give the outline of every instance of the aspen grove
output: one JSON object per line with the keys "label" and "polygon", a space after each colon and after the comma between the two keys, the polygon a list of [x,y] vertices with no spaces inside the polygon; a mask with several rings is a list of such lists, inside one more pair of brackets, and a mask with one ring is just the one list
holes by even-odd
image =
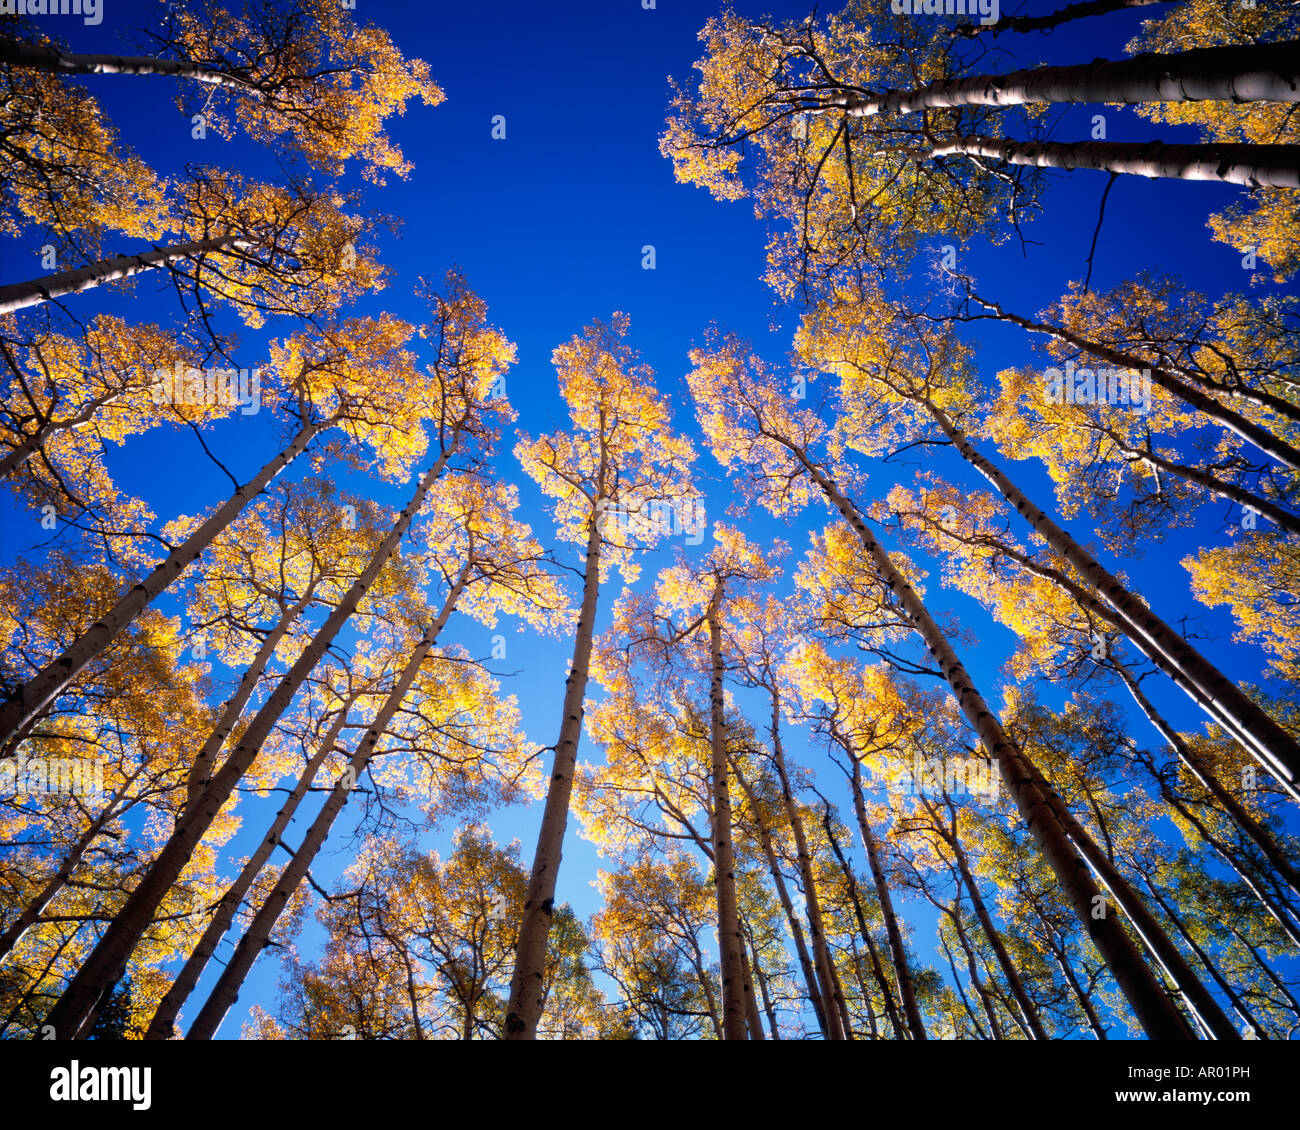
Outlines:
{"label": "aspen grove", "polygon": [[314,0],[126,0],[97,22],[21,8],[0,14],[0,522],[0,1035],[10,1040],[1288,1040],[1300,1033],[1300,10],[1288,0],[1044,0],[1016,6],[738,0],[723,5],[502,4],[498,13]]}

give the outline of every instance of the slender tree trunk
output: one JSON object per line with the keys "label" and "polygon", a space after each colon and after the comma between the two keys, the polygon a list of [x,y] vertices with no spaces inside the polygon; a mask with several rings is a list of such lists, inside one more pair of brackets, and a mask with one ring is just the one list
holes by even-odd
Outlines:
{"label": "slender tree trunk", "polygon": [[195,758],[188,775],[186,808],[192,807],[208,784],[216,757],[240,718],[270,660],[293,623],[312,602],[316,586],[313,581],[299,600],[283,611],[279,619],[262,643],[250,664],[246,669],[234,694],[224,705],[216,725]]}
{"label": "slender tree trunk", "polygon": [[939,938],[946,958],[949,964],[953,984],[961,1000],[969,1020],[979,1039],[984,1040],[989,1039],[980,1023],[979,1018],[971,1004],[962,983],[951,948],[946,937],[941,932]]}
{"label": "slender tree trunk", "polygon": [[1164,178],[1207,181],[1251,187],[1300,187],[1300,146],[1280,144],[1167,144],[1159,141],[1143,142],[1085,141],[1067,142],[1026,142],[970,134],[932,147],[927,155],[930,159],[958,155],[995,159],[1015,165],[1055,168],[1069,170],[1081,169]]}
{"label": "slender tree trunk", "polygon": [[1300,896],[1300,875],[1281,851],[1273,837],[1220,782],[1217,777],[1193,752],[1181,736],[1158,712],[1146,696],[1128,668],[1114,657],[1110,657],[1110,664],[1118,673],[1138,706],[1164,740],[1174,749],[1179,759],[1229,816],[1250,838],[1296,894]]}
{"label": "slender tree trunk", "polygon": [[862,910],[858,884],[834,834],[830,819],[831,808],[828,803],[822,818],[831,846],[847,882],[853,902],[853,907],[861,935],[868,951],[874,977],[881,992],[884,1011],[892,1026],[895,1039],[904,1039],[905,1025],[899,1013],[889,981]]}
{"label": "slender tree trunk", "polygon": [[0,41],[0,61],[18,67],[68,75],[102,74],[121,75],[160,75],[191,79],[261,98],[261,91],[252,83],[189,61],[146,57],[136,57],[106,54],[75,54],[62,52],[54,48],[10,39]]}
{"label": "slender tree trunk", "polygon": [[[1056,585],[1066,592],[1083,608],[1112,625],[1129,639],[1149,660],[1181,689],[1218,725],[1249,754],[1258,761],[1259,756],[1249,737],[1217,702],[1160,651],[1128,618],[1104,603],[1095,595],[1058,570],[1036,563],[1029,557],[1002,545],[999,550],[1027,571]],[[1266,767],[1270,773],[1293,799],[1300,803],[1300,791],[1271,768]]]}
{"label": "slender tree trunk", "polygon": [[[697,979],[703,993],[710,1020],[717,1040],[722,1041],[725,1037],[719,1011],[718,1001],[709,977],[703,966],[702,956],[697,947],[694,965]],[[669,1029],[665,1023],[665,1033]]]}
{"label": "slender tree trunk", "polygon": [[759,840],[771,874],[778,899],[789,923],[798,961],[807,987],[809,1000],[814,1011],[823,1039],[829,1039],[829,1034],[826,1013],[827,1006],[808,951],[802,926],[795,911],[772,845],[770,833],[763,821],[755,796],[739,766],[735,765],[733,771],[749,799]]}
{"label": "slender tree trunk", "polygon": [[842,110],[850,116],[871,116],[881,113],[905,114],[927,109],[978,105],[1005,106],[1044,103],[1132,103],[1204,101],[1292,103],[1300,100],[1300,42],[1198,48],[1176,53],[1144,53],[1120,60],[1101,60],[1077,65],[1024,69],[1003,74],[937,80],[921,88],[873,93],[847,88],[808,110]]}
{"label": "slender tree trunk", "polygon": [[[0,480],[7,479],[24,465],[53,436],[88,424],[98,411],[122,397],[124,393],[120,391],[94,398],[77,406],[75,415],[56,421],[49,417],[58,401],[58,396],[45,410],[43,422],[39,423],[35,432],[26,435],[8,451],[0,461]],[[34,415],[39,420],[42,414],[33,405]]]}
{"label": "slender tree trunk", "polygon": [[120,597],[112,609],[88,629],[58,657],[13,691],[0,709],[0,742],[4,742],[50,703],[99,654],[210,545],[217,535],[239,516],[247,504],[305,449],[308,444],[326,426],[320,422],[305,425],[286,448],[269,461],[248,483],[238,488],[222,505],[142,581],[132,586]]}
{"label": "slender tree trunk", "polygon": [[1234,927],[1229,924],[1229,929],[1250,954],[1256,964],[1279,991],[1287,1000],[1293,1012],[1300,1018],[1300,1003],[1287,986],[1263,958],[1258,949],[1253,945]]}
{"label": "slender tree trunk", "polygon": [[346,721],[349,709],[359,696],[359,692],[339,707],[335,720],[322,739],[268,830],[234,882],[227,888],[202,936],[157,1008],[144,1037],[147,1041],[172,1039],[175,1019],[192,992],[216,949],[229,930],[240,907],[283,835],[320,769],[333,749]]}
{"label": "slender tree trunk", "polygon": [[[969,865],[968,859],[954,828],[951,837],[940,829],[940,833],[952,850],[959,874],[964,884],[981,927],[992,948],[1022,1015],[1034,1039],[1045,1040],[1050,1039],[1042,1026],[1040,1017],[1021,980],[1018,969],[1006,948],[1000,933],[994,924]],[[936,828],[940,827],[939,817],[927,799],[921,800],[930,813]],[[950,813],[956,819],[951,800],[944,796]]]}
{"label": "slender tree trunk", "polygon": [[955,909],[946,909],[967,961],[968,971],[971,983],[977,994],[989,1023],[992,1038],[1002,1042],[1005,1038],[992,996],[980,978],[976,956],[959,914]]}
{"label": "slender tree trunk", "polygon": [[552,922],[554,898],[568,814],[578,744],[580,740],[599,588],[601,534],[594,508],[589,520],[582,605],[574,641],[573,655],[562,708],[562,721],[539,834],[524,905],[510,991],[505,1012],[503,1039],[534,1039],[540,1015],[548,937]]}
{"label": "slender tree trunk", "polygon": [[1150,1037],[1186,1039],[1193,1035],[1119,921],[1112,915],[1095,919],[1094,910],[1105,898],[1077,853],[1057,811],[1031,775],[1027,758],[1001,727],[995,715],[976,688],[942,630],[867,527],[858,511],[817,465],[797,446],[787,445],[854,530],[880,576],[920,634],[951,687],[961,709],[999,769],[1003,781],[1077,915]]}
{"label": "slender tree trunk", "polygon": [[901,931],[894,908],[891,891],[880,860],[876,842],[866,811],[862,788],[860,763],[850,741],[836,731],[836,735],[844,746],[852,765],[851,785],[855,811],[862,841],[866,851],[889,941],[903,1008],[912,1039],[924,1041],[928,1038],[915,996],[914,985]]}
{"label": "slender tree trunk", "polygon": [[0,964],[18,944],[28,929],[38,921],[46,906],[65,885],[81,862],[85,852],[100,834],[106,825],[121,814],[117,807],[139,774],[139,769],[123,782],[98,815],[90,823],[64,858],[59,867],[16,919],[0,936]]}
{"label": "slender tree trunk", "polygon": [[1300,450],[1268,430],[1182,380],[1173,372],[1145,362],[1141,357],[1084,338],[1063,327],[1035,321],[1003,310],[1000,305],[973,293],[971,297],[982,306],[994,312],[992,317],[1032,332],[1052,337],[1121,368],[1150,371],[1152,381],[1174,396],[1202,412],[1217,423],[1293,470],[1300,470]]}
{"label": "slender tree trunk", "polygon": [[[69,931],[61,940],[41,969],[31,980],[28,986],[21,994],[0,1025],[0,1038],[3,1036],[23,1008],[28,1005],[38,989],[61,959],[64,953],[73,943],[77,935],[76,931]],[[35,1014],[34,1009],[28,1013],[34,1018]],[[31,1025],[35,1028],[35,1019]]]}
{"label": "slender tree trunk", "polygon": [[117,256],[77,268],[48,275],[26,282],[0,286],[0,315],[9,314],[25,308],[60,299],[182,259],[207,253],[246,249],[254,245],[250,241],[235,234],[177,244],[130,256]]}
{"label": "slender tree trunk", "polygon": [[723,673],[720,611],[723,598],[723,583],[720,577],[715,584],[707,615],[710,640],[710,730],[715,884],[718,914],[718,939],[722,985],[724,1038],[729,1040],[745,1039],[745,979],[742,967],[742,949],[735,882],[735,861],[733,841],[733,822],[730,799],[722,677]]}
{"label": "slender tree trunk", "polygon": [[459,427],[449,445],[422,477],[413,496],[377,549],[368,564],[249,724],[236,747],[210,781],[197,803],[183,814],[167,843],[67,987],[47,1018],[60,1039],[78,1038],[88,1031],[101,1004],[104,992],[120,975],[161,902],[297,692],[391,558],[459,440]]}
{"label": "slender tree trunk", "polygon": [[414,978],[414,970],[408,956],[403,953],[403,958],[406,971],[406,984],[408,999],[411,1007],[414,1038],[417,1041],[425,1041],[425,1036],[419,1013],[419,999]]}
{"label": "slender tree trunk", "polygon": [[1300,517],[1279,504],[1238,485],[1219,478],[1199,468],[1177,463],[1153,451],[1134,448],[1124,443],[1109,429],[1105,433],[1119,452],[1131,461],[1143,463],[1198,485],[1218,497],[1235,502],[1245,508],[1254,510],[1273,521],[1279,528],[1293,535],[1300,535]]}
{"label": "slender tree trunk", "polygon": [[748,1038],[752,1040],[764,1040],[765,1038],[753,985],[753,974],[747,947],[743,936],[740,955],[744,985],[745,1009]]}
{"label": "slender tree trunk", "polygon": [[871,1001],[870,993],[862,973],[862,954],[858,949],[855,940],[850,936],[850,948],[853,972],[863,1003],[863,1009],[866,1014],[869,1037],[873,1040],[880,1039],[879,1028]]}
{"label": "slender tree trunk", "polygon": [[1065,954],[1049,941],[1049,948],[1069,987],[1081,1009],[1088,1024],[1096,1039],[1100,1041],[1108,1040],[1106,1027],[1102,1025],[1088,995],[1079,983]]}
{"label": "slender tree trunk", "polygon": [[1080,0],[1045,16],[1029,17],[1025,16],[999,19],[995,24],[987,25],[981,23],[959,24],[954,29],[954,33],[972,37],[986,32],[995,37],[1005,31],[1024,33],[1035,31],[1049,31],[1063,24],[1077,19],[1101,15],[1123,10],[1151,6],[1158,3],[1168,3],[1172,0]]}
{"label": "slender tree trunk", "polygon": [[854,1040],[851,1018],[837,966],[832,961],[830,965],[830,973],[835,1003],[837,1007],[845,1040]]}
{"label": "slender tree trunk", "polygon": [[1257,759],[1275,775],[1279,774],[1295,788],[1300,776],[1300,744],[1174,630],[1169,627],[1028,498],[998,467],[981,455],[941,409],[931,402],[924,405],[962,456],[986,478],[1048,544],[1080,572],[1108,604],[1117,610],[1174,664],[1237,720],[1239,727],[1252,738]]}
{"label": "slender tree trunk", "polygon": [[1091,835],[1069,812],[1055,790],[1033,763],[1026,758],[1027,767],[1055,810],[1062,825],[1099,882],[1127,917],[1150,954],[1177,988],[1187,1006],[1207,1033],[1217,1039],[1238,1040],[1241,1034],[1224,1013],[1141,897]]}
{"label": "slender tree trunk", "polygon": [[350,760],[348,770],[339,778],[295,853],[259,909],[186,1036],[187,1040],[212,1038],[238,995],[244,979],[270,938],[284,908],[300,886],[357,783],[369,765],[377,745],[411,689],[468,581],[468,563],[451,587],[436,620],[424,631]]}
{"label": "slender tree trunk", "polygon": [[771,1039],[775,1041],[781,1039],[779,1026],[773,1002],[770,994],[767,977],[762,968],[752,934],[749,936],[750,961],[755,983],[762,1001],[763,1011],[768,1021]]}
{"label": "slender tree trunk", "polygon": [[779,700],[773,692],[771,699],[772,707],[771,730],[773,742],[773,764],[777,771],[783,802],[791,828],[807,907],[812,946],[821,983],[826,987],[828,1013],[831,1019],[829,1038],[841,1040],[848,1038],[842,1022],[842,1008],[831,1008],[833,995],[832,988],[834,966],[829,953],[820,901],[803,823],[796,804],[785,763],[784,752],[779,730]]}
{"label": "slender tree trunk", "polygon": [[[1300,423],[1300,406],[1264,389],[1251,387],[1238,380],[1230,382],[1217,379],[1189,363],[1164,366],[1151,362],[1130,350],[1142,345],[1121,349],[1093,341],[1063,327],[1021,319],[1016,323],[1033,332],[1046,334],[1073,345],[1082,351],[1126,369],[1150,370],[1155,380],[1157,372],[1171,383],[1163,387],[1180,396],[1184,377],[1211,391],[1266,408],[1288,421]],[[978,302],[997,313],[989,316],[1004,320],[1015,320],[1018,316],[1004,313],[999,305],[971,293]],[[1158,351],[1158,345],[1150,345],[1153,352]]]}
{"label": "slender tree trunk", "polygon": [[1187,944],[1227,998],[1242,1020],[1251,1026],[1260,1038],[1267,1038],[1262,1028],[1250,1010],[1223,975],[1211,956],[1201,947],[1178,915],[1144,872],[1142,876],[1145,886]]}
{"label": "slender tree trunk", "polygon": [[1199,835],[1237,875],[1296,947],[1300,947],[1300,927],[1296,923],[1295,909],[1281,897],[1282,893],[1274,883],[1260,884],[1260,876],[1252,874],[1253,868],[1249,866],[1250,860],[1214,834],[1195,813],[1161,782],[1161,794],[1167,803],[1194,827]]}

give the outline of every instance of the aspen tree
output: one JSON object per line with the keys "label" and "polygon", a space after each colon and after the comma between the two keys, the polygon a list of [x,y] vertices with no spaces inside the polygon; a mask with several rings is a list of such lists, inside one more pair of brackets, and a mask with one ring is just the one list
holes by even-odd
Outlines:
{"label": "aspen tree", "polygon": [[601,577],[618,565],[627,580],[633,579],[638,568],[633,557],[637,537],[652,544],[662,532],[652,520],[652,507],[683,507],[693,500],[686,477],[694,453],[689,442],[672,434],[667,399],[654,390],[651,372],[624,343],[629,319],[617,313],[609,325],[597,322],[554,351],[553,359],[574,431],[520,441],[515,451],[526,471],[555,502],[555,518],[563,539],[583,543],[583,594],[574,637],[574,650],[561,711],[562,719],[520,928],[518,952],[506,1017],[506,1039],[533,1039],[538,1024],[545,954],[582,721]]}

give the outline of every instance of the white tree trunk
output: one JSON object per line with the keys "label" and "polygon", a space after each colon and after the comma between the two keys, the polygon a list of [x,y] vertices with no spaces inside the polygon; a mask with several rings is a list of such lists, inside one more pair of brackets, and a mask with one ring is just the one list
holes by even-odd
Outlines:
{"label": "white tree trunk", "polygon": [[336,718],[312,755],[268,830],[235,879],[226,890],[202,936],[157,1008],[144,1037],[147,1041],[172,1039],[174,1021],[200,978],[214,952],[228,931],[243,901],[286,830],[321,766],[331,753],[348,716],[348,711],[359,695],[355,693],[338,708]]}
{"label": "white tree trunk", "polygon": [[407,695],[467,583],[469,568],[467,563],[450,590],[436,621],[427,628],[350,759],[348,770],[339,778],[289,863],[259,909],[185,1037],[189,1040],[212,1039],[235,1000],[250,969],[265,947],[284,908],[302,882],[342,810],[373,757],[377,745]]}
{"label": "white tree trunk", "polygon": [[1152,451],[1131,447],[1108,429],[1103,432],[1109,438],[1119,452],[1132,462],[1147,464],[1172,475],[1197,484],[1218,497],[1235,502],[1245,508],[1252,509],[1292,535],[1300,536],[1300,518],[1276,503],[1237,485],[1223,480],[1198,468],[1177,463]]}
{"label": "white tree trunk", "polygon": [[1024,33],[1035,31],[1049,31],[1065,23],[1078,19],[1096,16],[1127,9],[1151,6],[1158,3],[1168,3],[1172,0],[1080,0],[1050,14],[1036,17],[1015,17],[998,20],[995,24],[987,25],[982,23],[960,24],[954,28],[954,33],[971,36],[987,33],[996,36],[1005,31]]}
{"label": "white tree trunk", "polygon": [[1079,65],[1025,69],[1000,75],[984,75],[935,81],[919,89],[875,93],[846,88],[807,110],[842,110],[852,116],[870,116],[885,112],[904,114],[926,109],[977,105],[1004,106],[1044,103],[1126,103],[1201,101],[1290,103],[1300,101],[1300,42],[1198,48],[1171,54],[1145,53],[1121,60],[1101,60]]}
{"label": "white tree trunk", "polygon": [[47,408],[45,422],[39,425],[37,431],[27,435],[12,447],[0,461],[0,480],[7,478],[24,465],[53,435],[88,424],[99,410],[122,397],[125,390],[118,390],[95,398],[80,405],[72,416],[58,421],[50,420],[48,414],[53,411],[54,403]]}
{"label": "white tree trunk", "polygon": [[225,704],[216,724],[196,756],[188,774],[186,810],[194,805],[209,781],[216,757],[240,718],[270,660],[293,623],[312,602],[315,586],[314,582],[300,599],[284,611],[275,625],[263,641],[252,661],[246,669],[234,694]]}
{"label": "white tree trunk", "polygon": [[1069,143],[1047,142],[1027,142],[970,135],[932,147],[927,155],[932,159],[952,155],[976,156],[1026,166],[1092,170],[1149,177],[1209,181],[1255,187],[1300,188],[1300,146],[1253,144],[1167,144],[1159,141],[1141,142],[1082,141]]}
{"label": "white tree trunk", "polygon": [[916,998],[914,981],[897,915],[894,908],[891,890],[882,866],[877,845],[866,810],[862,789],[861,765],[853,745],[842,735],[838,735],[853,766],[851,784],[855,813],[886,929],[897,977],[900,996],[909,1031],[914,1041],[927,1041],[928,1037]]}
{"label": "white tree trunk", "polygon": [[29,928],[38,921],[45,907],[66,884],[78,866],[86,851],[107,824],[121,814],[118,806],[139,774],[138,770],[123,782],[104,807],[83,832],[61,863],[59,867],[13,923],[0,936],[0,963],[15,948]]}
{"label": "white tree trunk", "polygon": [[18,67],[62,74],[162,75],[189,79],[234,90],[258,98],[262,97],[261,91],[254,85],[233,75],[207,68],[189,61],[104,54],[81,54],[65,53],[50,47],[9,39],[0,41],[0,61]]}
{"label": "white tree trunk", "polygon": [[143,580],[126,591],[107,614],[85,631],[63,654],[50,661],[43,669],[14,690],[0,709],[0,744],[11,737],[40,712],[211,544],[218,533],[227,527],[262,490],[300,454],[325,425],[317,421],[302,428],[289,445],[266,464],[251,481],[239,488],[207,519]]}
{"label": "white tree trunk", "polygon": [[158,248],[137,255],[113,257],[78,268],[52,274],[26,282],[0,286],[0,315],[9,314],[28,307],[63,298],[158,267],[172,261],[209,252],[246,249],[252,246],[251,242],[238,236],[229,235]]}
{"label": "white tree trunk", "polygon": [[827,1012],[831,1006],[829,990],[820,985],[806,942],[802,925],[796,913],[773,847],[771,834],[760,813],[757,800],[739,765],[733,764],[733,772],[748,797],[758,839],[773,880],[773,886],[786,918],[795,947],[795,951],[808,993],[808,997],[823,1037],[829,1040],[831,1031]]}
{"label": "white tree trunk", "polygon": [[64,991],[46,1019],[61,1039],[82,1038],[92,1025],[107,989],[117,981],[157,908],[190,859],[192,853],[251,764],[286,708],[393,555],[456,444],[455,439],[422,477],[415,492],[390,531],[376,549],[369,563],[249,724],[235,748],[201,794],[196,804],[184,813],[166,844]]}
{"label": "white tree trunk", "polygon": [[924,405],[956,448],[1001,494],[1049,545],[1079,571],[1107,603],[1121,613],[1156,649],[1236,720],[1239,729],[1250,737],[1252,751],[1262,766],[1295,789],[1300,778],[1300,744],[1185,640],[1136,597],[1042,511],[996,466],[976,451],[967,438],[938,406],[928,401]]}
{"label": "white tree trunk", "polygon": [[[1086,589],[1055,569],[1037,563],[1027,556],[1003,547],[1001,551],[1028,571],[1057,585],[1070,594],[1080,605],[1119,630],[1160,670],[1195,702],[1197,706],[1247,752],[1258,759],[1250,739],[1212,697],[1207,694],[1178,667],[1173,663],[1127,618]],[[1280,785],[1300,804],[1300,793],[1285,779],[1270,771]]]}
{"label": "white tree trunk", "polygon": [[546,952],[569,807],[578,744],[580,739],[598,599],[601,533],[594,508],[589,521],[582,606],[575,636],[572,660],[562,707],[562,721],[538,839],[523,908],[515,963],[505,1015],[504,1040],[534,1040],[541,1013]]}
{"label": "white tree trunk", "polygon": [[1192,750],[1178,733],[1156,709],[1141,689],[1137,680],[1123,663],[1111,656],[1110,665],[1120,676],[1135,702],[1154,728],[1175,752],[1179,759],[1235,823],[1248,835],[1296,895],[1300,896],[1300,874],[1282,852],[1273,837],[1220,782],[1217,777]]}
{"label": "white tree trunk", "polygon": [[1116,915],[1105,912],[1106,898],[1080,857],[1060,816],[1061,810],[1041,788],[1021,749],[1006,735],[993,712],[971,680],[941,628],[869,530],[858,511],[802,449],[787,445],[856,533],[872,563],[923,640],[951,688],[959,706],[983,744],[1072,907],[1085,933],[1091,938],[1149,1038],[1189,1039],[1193,1035]]}
{"label": "white tree trunk", "polygon": [[1145,902],[1083,826],[1075,820],[1050,784],[1027,758],[1026,765],[1049,800],[1070,837],[1100,883],[1124,912],[1150,954],[1177,988],[1189,1010],[1196,1018],[1208,1036],[1220,1040],[1241,1040],[1241,1032],[1223,1012],[1163,927],[1150,911]]}
{"label": "white tree trunk", "polygon": [[741,936],[735,880],[735,859],[733,843],[733,822],[729,791],[723,692],[720,608],[723,597],[723,581],[717,579],[708,610],[708,623],[710,638],[710,720],[711,780],[713,799],[712,823],[715,883],[718,914],[718,940],[722,983],[724,1040],[742,1040],[746,1038],[746,979],[743,967],[743,940]]}
{"label": "white tree trunk", "polygon": [[784,750],[779,731],[779,699],[772,695],[771,729],[773,744],[773,763],[781,786],[783,802],[791,828],[796,850],[796,858],[804,889],[811,939],[820,981],[824,984],[830,1024],[829,1039],[848,1039],[848,1031],[841,1021],[840,1002],[834,1000],[834,967],[827,942],[821,904],[801,816],[796,805],[785,763]]}
{"label": "white tree trunk", "polygon": [[1048,335],[1125,369],[1149,370],[1153,382],[1180,399],[1203,412],[1218,423],[1288,467],[1300,472],[1300,450],[1264,428],[1183,381],[1174,373],[1146,363],[1139,357],[1083,338],[1062,327],[1036,322],[1002,310],[999,304],[972,294],[973,298],[984,307],[995,312],[997,318],[1032,332]]}

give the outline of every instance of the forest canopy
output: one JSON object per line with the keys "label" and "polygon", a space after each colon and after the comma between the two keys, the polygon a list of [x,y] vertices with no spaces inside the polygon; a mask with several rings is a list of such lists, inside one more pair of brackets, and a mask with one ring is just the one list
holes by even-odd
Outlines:
{"label": "forest canopy", "polygon": [[[786,0],[668,13],[651,1],[554,13],[420,12],[323,0],[135,0],[103,11],[0,7],[0,388],[0,1035],[10,1040],[1290,1040],[1300,1029],[1300,10],[1285,0],[1119,0],[953,5],[854,0],[834,9]],[[574,107],[558,73],[581,56],[591,94]]]}

